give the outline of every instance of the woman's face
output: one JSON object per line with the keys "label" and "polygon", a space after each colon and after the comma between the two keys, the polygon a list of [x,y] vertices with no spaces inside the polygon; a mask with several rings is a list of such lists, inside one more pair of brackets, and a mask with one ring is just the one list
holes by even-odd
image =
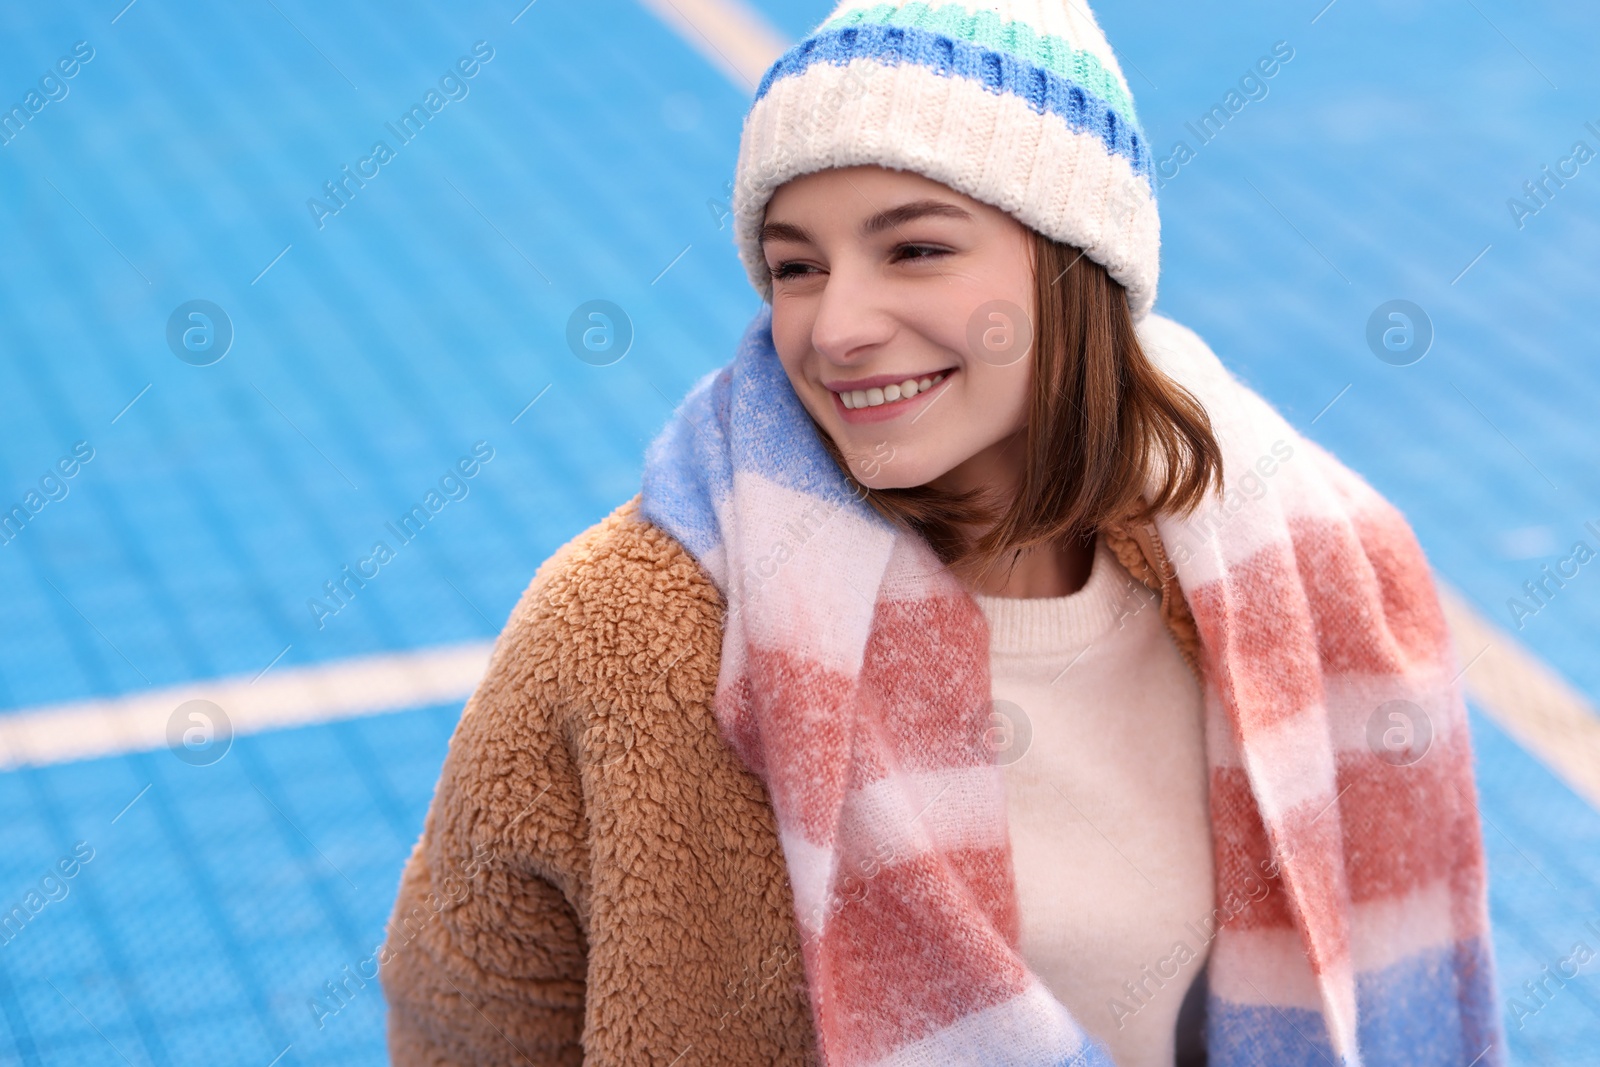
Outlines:
{"label": "woman's face", "polygon": [[793,179],[777,189],[766,210],[761,246],[773,280],[773,338],[779,358],[799,399],[844,454],[856,479],[870,488],[902,488],[930,484],[956,491],[1009,480],[1005,444],[1025,425],[1031,373],[1033,278],[1032,251],[1027,229],[1009,215],[920,175],[873,165],[824,170]]}

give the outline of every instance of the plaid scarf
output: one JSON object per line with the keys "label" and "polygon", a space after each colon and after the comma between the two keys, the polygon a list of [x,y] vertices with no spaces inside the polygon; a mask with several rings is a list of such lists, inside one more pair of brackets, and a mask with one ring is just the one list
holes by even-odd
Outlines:
{"label": "plaid scarf", "polygon": [[[1486,905],[1486,880],[1459,667],[1424,555],[1402,513],[1230,374],[1193,332],[1155,314],[1140,322],[1140,340],[1156,365],[1205,405],[1224,455],[1225,493],[1190,516],[1154,520],[1201,637],[1217,910],[1194,925],[1210,938],[1207,1040],[1211,1067],[1386,1064],[1490,1067],[1504,1062]],[[979,608],[921,538],[876,514],[825,451],[773,350],[770,305],[762,304],[731,362],[694,385],[647,454],[640,510],[699,560],[727,602],[715,711],[722,737],[769,791],[790,880],[818,1046],[824,1064],[1111,1064],[1110,1056],[1030,970],[1018,952],[1020,929],[1001,770],[984,739],[991,722],[987,624]]]}

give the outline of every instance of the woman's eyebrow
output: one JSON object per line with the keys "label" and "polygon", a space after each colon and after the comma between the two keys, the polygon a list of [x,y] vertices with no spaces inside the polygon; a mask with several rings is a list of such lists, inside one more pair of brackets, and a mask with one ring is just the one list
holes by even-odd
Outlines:
{"label": "woman's eyebrow", "polygon": [[[860,228],[861,237],[869,237],[923,217],[942,217],[965,221],[973,221],[972,214],[959,206],[935,199],[925,199],[910,202],[885,210],[868,218]],[[769,240],[785,240],[803,243],[816,243],[809,231],[799,225],[782,222],[764,224],[759,234],[759,243],[764,244]]]}

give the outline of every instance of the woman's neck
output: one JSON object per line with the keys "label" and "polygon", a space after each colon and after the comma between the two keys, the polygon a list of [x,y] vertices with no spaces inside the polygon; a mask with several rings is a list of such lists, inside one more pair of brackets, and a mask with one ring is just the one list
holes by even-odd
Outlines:
{"label": "woman's neck", "polygon": [[983,595],[1022,598],[1058,597],[1077,593],[1089,580],[1094,558],[1095,540],[1090,539],[1084,542],[1039,546],[1021,550],[1013,565],[1011,556],[1006,557],[988,574],[973,583],[972,591]]}
{"label": "woman's neck", "polygon": [[[1033,546],[1005,556],[987,573],[968,582],[971,591],[986,595],[1021,598],[1059,597],[1075,593],[1087,583],[1092,568],[1096,539],[1091,537],[1081,542]],[[1014,493],[1017,489],[1020,471],[1025,459],[1023,451],[1026,436],[1019,430],[930,483],[948,491],[959,492],[983,488],[990,492],[1001,486]]]}

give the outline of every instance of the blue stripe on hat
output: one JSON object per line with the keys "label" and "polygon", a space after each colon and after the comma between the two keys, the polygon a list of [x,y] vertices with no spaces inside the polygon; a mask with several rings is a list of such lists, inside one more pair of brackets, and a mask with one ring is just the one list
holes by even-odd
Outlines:
{"label": "blue stripe on hat", "polygon": [[952,39],[944,35],[905,26],[864,24],[819,32],[790,48],[768,69],[756,91],[755,102],[759,102],[779,79],[800,75],[818,61],[843,66],[858,57],[870,58],[890,67],[909,61],[942,76],[966,78],[996,93],[1007,93],[1026,101],[1036,112],[1058,114],[1073,131],[1096,134],[1109,153],[1122,157],[1153,186],[1151,156],[1141,129],[1099,96],[1082,85],[1007,53]]}

